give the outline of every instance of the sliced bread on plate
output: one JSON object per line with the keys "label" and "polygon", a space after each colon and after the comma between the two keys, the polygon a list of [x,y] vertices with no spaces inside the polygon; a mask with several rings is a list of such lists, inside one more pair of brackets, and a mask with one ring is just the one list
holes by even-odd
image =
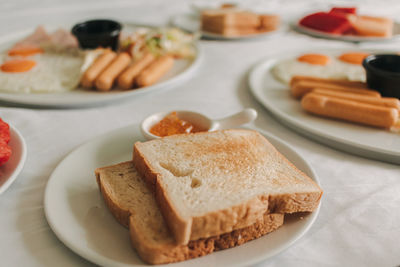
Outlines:
{"label": "sliced bread on plate", "polygon": [[321,188],[310,178],[299,170],[277,151],[274,147],[266,138],[256,131],[243,129],[233,129],[202,133],[175,135],[146,142],[135,142],[133,159],[136,169],[147,182],[156,198],[157,203],[170,230],[176,241],[180,244],[188,244],[189,241],[219,235],[249,226],[262,219],[265,213],[288,213],[314,211],[318,206],[322,193]]}
{"label": "sliced bread on plate", "polygon": [[129,161],[115,165],[96,169],[95,172],[98,184],[102,195],[108,208],[119,223],[129,228],[132,243],[140,258],[144,261],[150,264],[160,264],[181,261],[209,254],[215,251],[237,246],[266,234],[279,228],[283,224],[284,214],[265,214],[251,226],[221,235],[189,242],[187,245],[178,245],[169,231],[152,193],[147,187],[145,183],[135,169],[133,162]]}

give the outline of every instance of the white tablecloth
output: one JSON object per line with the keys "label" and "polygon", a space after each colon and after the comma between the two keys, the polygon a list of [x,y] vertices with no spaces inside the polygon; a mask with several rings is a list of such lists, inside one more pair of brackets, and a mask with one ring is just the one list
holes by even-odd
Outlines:
{"label": "white tablecloth", "polygon": [[[242,42],[200,41],[204,52],[204,60],[198,71],[191,80],[172,90],[95,108],[81,109],[33,109],[9,106],[0,106],[0,117],[16,126],[25,138],[29,149],[26,164],[21,174],[12,186],[0,196],[0,266],[90,266],[91,264],[71,251],[58,240],[49,227],[44,216],[43,195],[50,174],[60,161],[74,148],[100,134],[134,123],[138,123],[148,115],[159,111],[187,109],[203,112],[213,118],[222,117],[240,110],[245,107],[254,107],[260,115],[253,125],[278,136],[290,144],[312,165],[319,177],[324,193],[320,215],[309,232],[288,250],[256,266],[400,266],[400,170],[398,166],[358,157],[344,153],[314,142],[289,130],[272,117],[250,94],[247,85],[247,73],[253,64],[264,57],[296,49],[318,47],[342,47],[357,48],[354,44],[316,39],[290,31],[274,39],[260,39]],[[173,15],[189,11],[189,1],[152,1],[148,0],[132,1],[127,0],[109,1],[104,0],[78,1],[27,1],[22,0],[4,1],[0,1],[0,36],[40,24],[48,25],[65,21],[72,22],[93,18],[112,18],[122,21],[156,24],[166,24]],[[250,6],[279,13],[286,19],[311,9],[322,7],[331,1],[297,1],[261,0],[244,2]],[[341,1],[342,4],[354,4],[360,7],[362,12],[395,17],[400,14],[400,2],[396,0],[390,1]],[[360,47],[384,48],[400,50],[400,41],[381,44],[364,44]]]}

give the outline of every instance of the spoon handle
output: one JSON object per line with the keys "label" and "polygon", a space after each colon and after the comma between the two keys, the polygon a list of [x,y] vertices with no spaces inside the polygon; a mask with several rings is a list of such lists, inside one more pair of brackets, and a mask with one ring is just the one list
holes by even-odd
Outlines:
{"label": "spoon handle", "polygon": [[257,111],[251,108],[247,108],[240,112],[230,116],[217,120],[215,120],[216,126],[217,124],[216,129],[227,129],[248,123],[256,119],[257,115]]}

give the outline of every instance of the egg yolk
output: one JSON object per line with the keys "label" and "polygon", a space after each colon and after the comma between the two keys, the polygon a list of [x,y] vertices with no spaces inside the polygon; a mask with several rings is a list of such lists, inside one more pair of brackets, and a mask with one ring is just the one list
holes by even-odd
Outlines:
{"label": "egg yolk", "polygon": [[361,65],[363,60],[369,55],[368,53],[358,52],[352,52],[350,53],[345,53],[339,56],[339,60],[340,60],[347,63]]}
{"label": "egg yolk", "polygon": [[26,45],[17,47],[11,49],[8,53],[9,56],[24,56],[22,57],[31,56],[40,53],[41,53],[45,52],[40,48],[35,46],[31,46]]}
{"label": "egg yolk", "polygon": [[305,54],[297,58],[298,61],[307,63],[315,65],[326,65],[330,63],[330,59],[328,56],[321,54]]}
{"label": "egg yolk", "polygon": [[25,72],[31,70],[36,64],[36,62],[32,60],[19,59],[17,60],[13,59],[15,60],[10,60],[3,63],[0,67],[1,71],[6,72]]}

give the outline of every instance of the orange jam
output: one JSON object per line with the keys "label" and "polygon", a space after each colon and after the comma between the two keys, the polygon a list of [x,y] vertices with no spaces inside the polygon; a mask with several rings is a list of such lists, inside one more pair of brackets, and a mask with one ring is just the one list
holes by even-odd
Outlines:
{"label": "orange jam", "polygon": [[176,112],[172,112],[166,116],[159,122],[150,128],[150,133],[161,137],[168,136],[176,134],[191,133],[199,132],[204,130],[198,127],[187,121],[181,120],[178,116]]}

